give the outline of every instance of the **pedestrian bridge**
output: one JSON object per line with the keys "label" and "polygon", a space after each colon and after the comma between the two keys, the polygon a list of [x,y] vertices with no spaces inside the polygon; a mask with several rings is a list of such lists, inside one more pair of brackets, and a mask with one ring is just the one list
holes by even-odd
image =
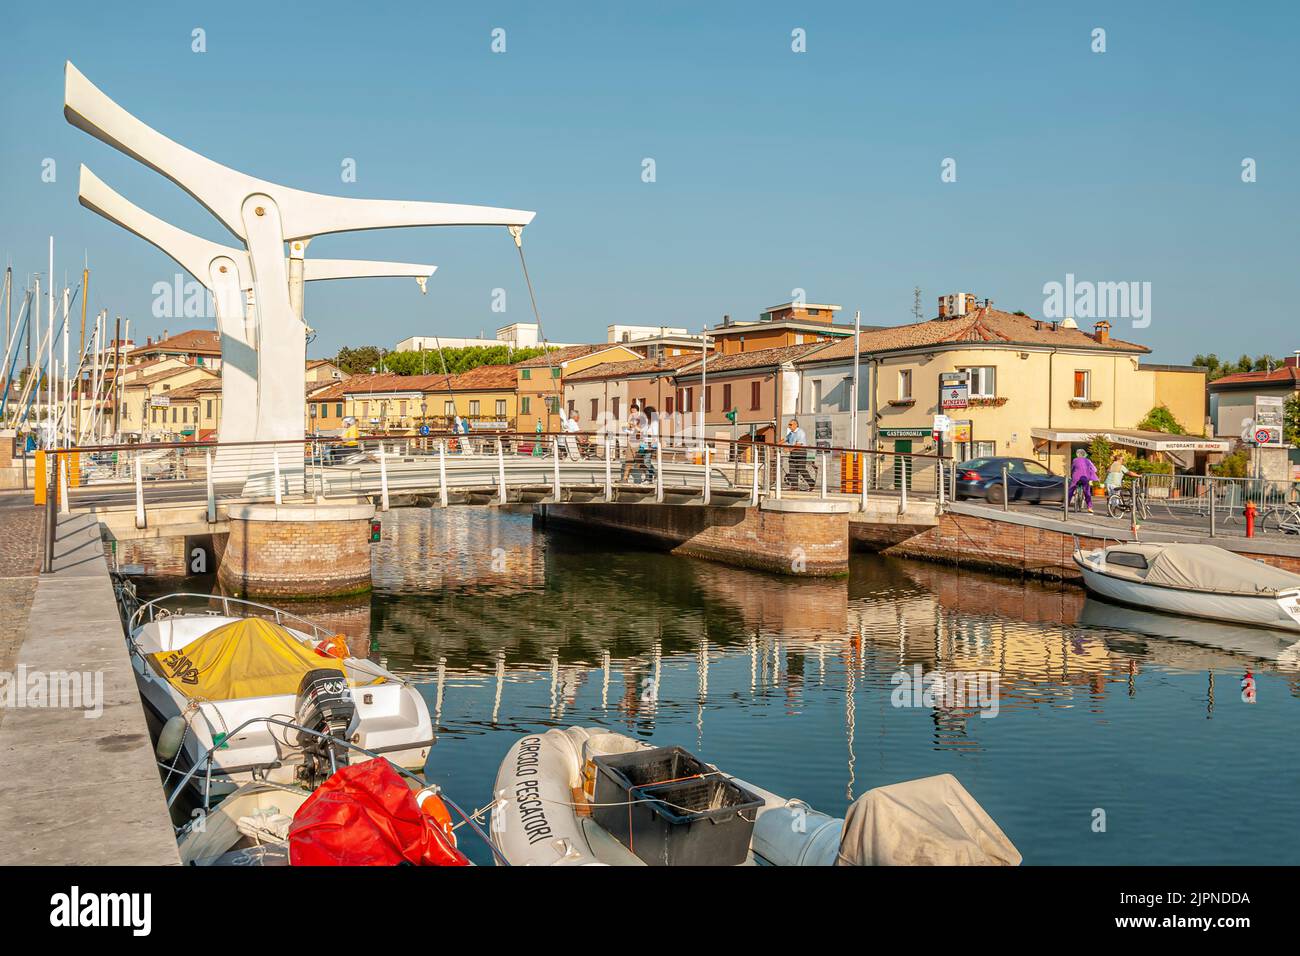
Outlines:
{"label": "pedestrian bridge", "polygon": [[[65,497],[53,489],[64,510],[97,512],[135,510],[136,527],[147,527],[151,511],[204,508],[211,523],[230,503],[268,501],[287,504],[298,501],[371,500],[382,510],[399,505],[660,504],[717,507],[756,507],[769,498],[837,502],[836,510],[867,511],[871,494],[880,494],[901,512],[908,509],[909,490],[843,488],[839,450],[794,448],[718,440],[667,442],[646,454],[613,438],[503,435],[411,438],[369,438],[352,447],[336,440],[304,442],[109,446],[61,452],[57,479],[49,468],[48,477],[68,489]],[[912,500],[933,501],[935,496],[911,490]]]}

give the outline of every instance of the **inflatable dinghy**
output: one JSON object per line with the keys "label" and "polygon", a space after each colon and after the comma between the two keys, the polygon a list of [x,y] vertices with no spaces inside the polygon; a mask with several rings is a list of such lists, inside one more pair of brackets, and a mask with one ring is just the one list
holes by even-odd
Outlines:
{"label": "inflatable dinghy", "polygon": [[[876,788],[856,800],[843,820],[818,812],[800,800],[781,797],[700,762],[679,748],[662,748],[600,728],[569,727],[521,737],[506,754],[496,778],[490,836],[509,864],[553,866],[594,865],[1019,865],[1022,855],[956,778],[947,774]],[[627,790],[611,799],[621,780]]]}

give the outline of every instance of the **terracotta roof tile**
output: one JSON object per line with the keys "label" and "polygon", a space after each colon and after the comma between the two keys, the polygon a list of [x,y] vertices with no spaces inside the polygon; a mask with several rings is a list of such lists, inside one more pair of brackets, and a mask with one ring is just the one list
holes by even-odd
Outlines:
{"label": "terracotta roof tile", "polygon": [[[966,316],[956,319],[938,319],[862,332],[860,339],[861,354],[962,343],[1015,346],[1053,346],[1069,348],[1142,353],[1150,353],[1150,348],[1115,338],[1104,344],[1098,343],[1092,335],[1080,329],[1070,329],[1058,326],[1054,332],[1049,321],[988,308],[978,308]],[[854,354],[852,337],[833,344],[808,360],[817,362],[849,358]]]}
{"label": "terracotta roof tile", "polygon": [[700,355],[667,356],[657,359],[643,359],[632,361],[603,363],[567,376],[566,381],[577,381],[598,380],[658,372],[673,372],[685,366],[700,361]]}
{"label": "terracotta roof tile", "polygon": [[514,390],[517,385],[517,372],[515,366],[505,365],[486,365],[477,367],[459,375],[453,376],[450,388],[456,390]]}
{"label": "terracotta roof tile", "polygon": [[528,368],[556,366],[568,361],[606,350],[627,347],[622,343],[601,343],[597,344],[576,345],[552,350],[543,354],[515,364],[515,368]]}
{"label": "terracotta roof tile", "polygon": [[176,351],[220,355],[220,337],[218,332],[213,330],[193,329],[135,348],[128,355],[147,354],[156,351]]}
{"label": "terracotta roof tile", "polygon": [[[707,364],[707,374],[776,366],[806,358],[816,353],[836,347],[833,343],[817,342],[721,355],[710,355]],[[693,375],[697,373],[693,368],[688,374]]]}
{"label": "terracotta roof tile", "polygon": [[1300,368],[1289,365],[1274,369],[1270,372],[1262,371],[1255,371],[1230,374],[1211,381],[1209,385],[1211,390],[1221,386],[1238,387],[1248,387],[1253,385],[1270,386],[1285,386],[1289,384],[1293,387],[1300,389]]}

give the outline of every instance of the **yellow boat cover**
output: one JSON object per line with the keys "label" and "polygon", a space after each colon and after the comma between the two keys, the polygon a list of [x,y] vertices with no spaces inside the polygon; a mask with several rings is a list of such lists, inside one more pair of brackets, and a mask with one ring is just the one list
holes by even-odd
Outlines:
{"label": "yellow boat cover", "polygon": [[188,697],[214,701],[278,695],[296,695],[304,674],[317,669],[333,669],[347,676],[342,661],[336,658],[322,656],[282,626],[260,618],[244,618],[221,626],[179,649],[149,655],[151,666],[174,687]]}

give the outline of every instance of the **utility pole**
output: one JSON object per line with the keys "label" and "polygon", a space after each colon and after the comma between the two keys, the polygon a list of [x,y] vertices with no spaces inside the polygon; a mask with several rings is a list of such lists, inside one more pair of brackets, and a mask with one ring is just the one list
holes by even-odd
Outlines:
{"label": "utility pole", "polygon": [[[53,417],[54,403],[54,285],[53,274],[54,252],[54,238],[50,235],[49,242],[48,304],[48,336],[46,356],[47,362],[47,403],[46,410],[47,424],[53,424],[49,420]],[[53,428],[48,428],[46,438],[46,448],[54,448]]]}
{"label": "utility pole", "polygon": [[854,348],[850,427],[851,425],[850,448],[857,450],[858,432],[858,419],[860,376],[860,351],[861,313],[858,309],[855,313]]}
{"label": "utility pole", "polygon": [[699,414],[698,418],[699,424],[699,446],[703,455],[705,444],[705,434],[706,422],[705,415],[707,399],[707,357],[709,349],[709,338],[707,331],[703,331],[701,336],[702,344],[701,390]]}

